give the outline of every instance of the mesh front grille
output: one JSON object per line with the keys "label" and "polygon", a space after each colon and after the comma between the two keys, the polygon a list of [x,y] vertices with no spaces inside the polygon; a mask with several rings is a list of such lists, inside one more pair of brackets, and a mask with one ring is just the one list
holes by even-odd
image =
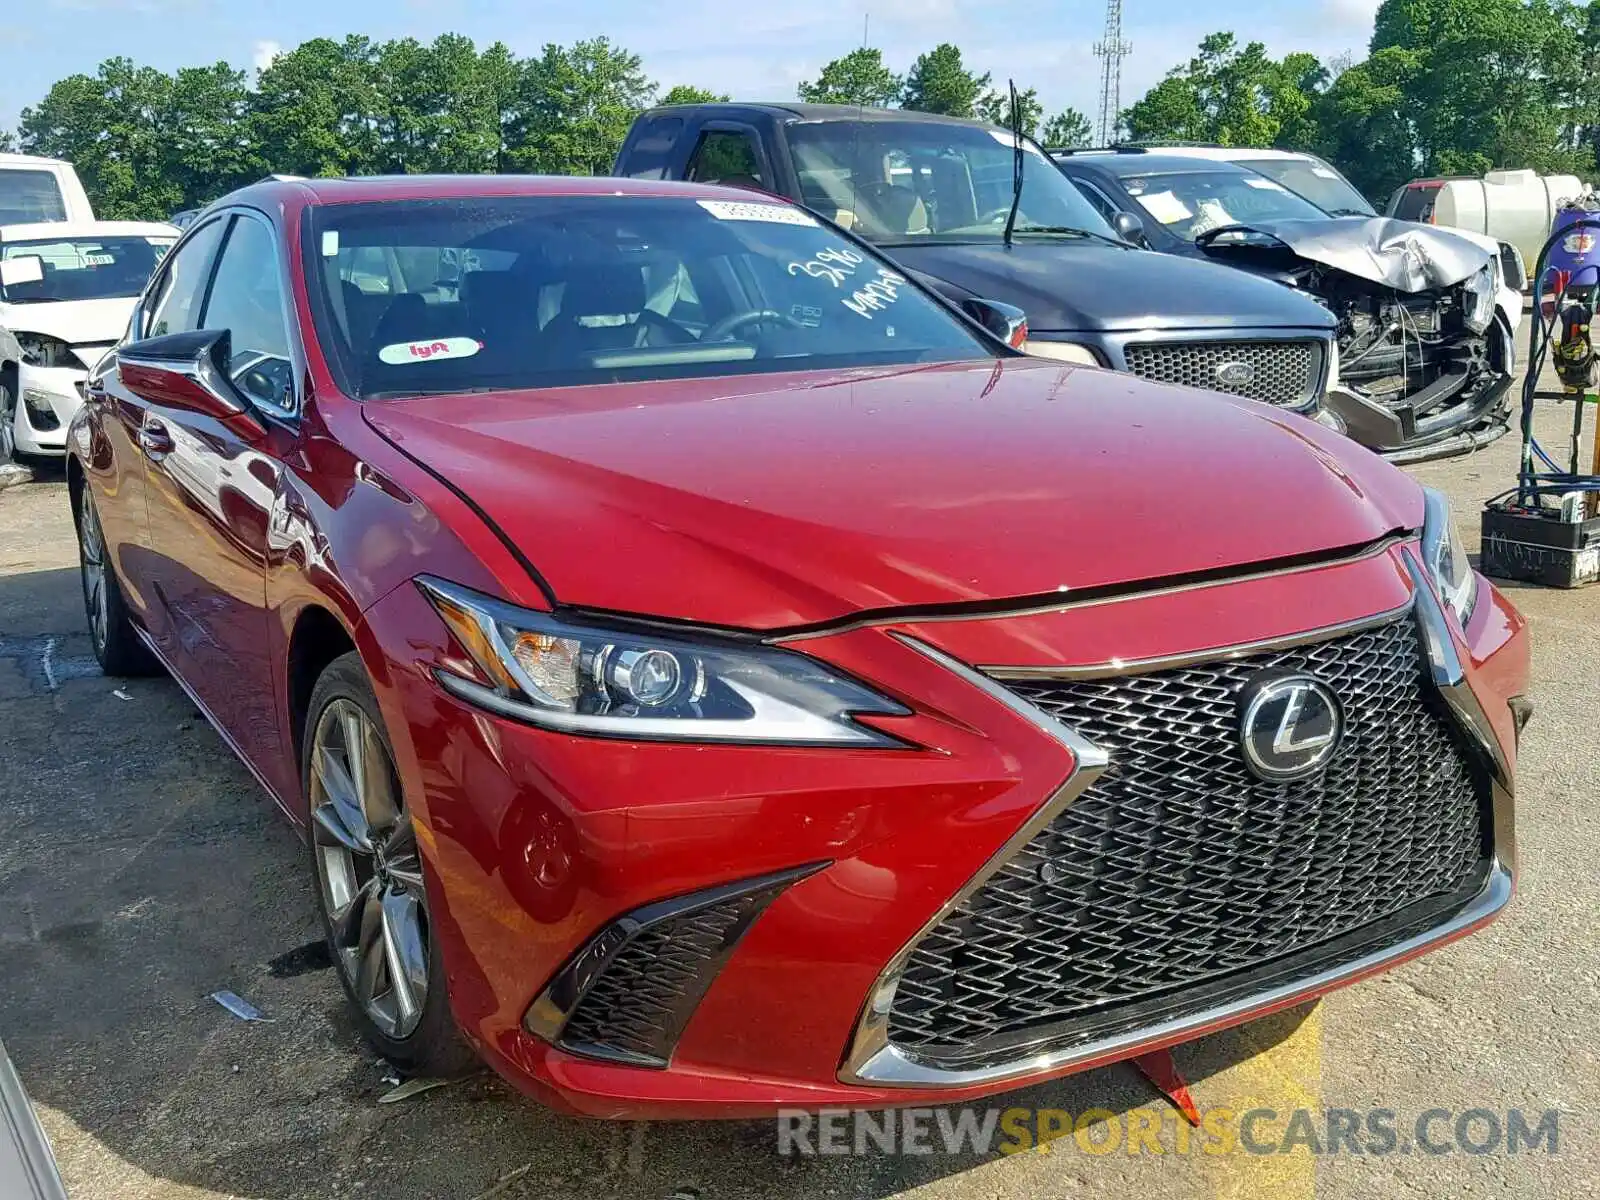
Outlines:
{"label": "mesh front grille", "polygon": [[562,1034],[562,1044],[571,1048],[640,1057],[665,1063],[694,1005],[698,1002],[721,960],[767,897],[743,895],[652,925],[635,935],[611,961],[574,1010]]}
{"label": "mesh front grille", "polygon": [[[1302,951],[1391,916],[1408,905],[1470,887],[1487,862],[1483,819],[1487,782],[1470,764],[1425,675],[1417,626],[1410,618],[1312,645],[1222,662],[1102,680],[1004,681],[1006,686],[1109,752],[1110,765],[1093,785],[923,938],[910,956],[890,1014],[890,1040],[930,1057],[970,1050],[997,1038],[1107,1014],[1168,992],[1180,1003],[1184,989]],[[1329,685],[1345,708],[1346,736],[1329,767],[1306,780],[1268,784],[1247,771],[1239,744],[1237,697],[1244,682],[1267,667],[1310,673]]]}
{"label": "mesh front grille", "polygon": [[[1322,362],[1319,344],[1307,341],[1263,341],[1255,342],[1177,342],[1128,345],[1124,354],[1130,372],[1151,380],[1225,392],[1276,405],[1297,406],[1313,397]],[[1236,367],[1241,378],[1230,380],[1228,367]]]}

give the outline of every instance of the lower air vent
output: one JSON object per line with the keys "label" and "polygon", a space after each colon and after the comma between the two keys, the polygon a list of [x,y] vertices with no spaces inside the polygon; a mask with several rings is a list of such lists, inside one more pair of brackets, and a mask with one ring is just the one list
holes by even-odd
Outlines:
{"label": "lower air vent", "polygon": [[813,865],[724,886],[647,906],[621,917],[595,937],[562,969],[527,1014],[524,1027],[572,1053],[642,1066],[665,1068],[688,1020],[743,935],[770,902],[788,886],[827,864]]}

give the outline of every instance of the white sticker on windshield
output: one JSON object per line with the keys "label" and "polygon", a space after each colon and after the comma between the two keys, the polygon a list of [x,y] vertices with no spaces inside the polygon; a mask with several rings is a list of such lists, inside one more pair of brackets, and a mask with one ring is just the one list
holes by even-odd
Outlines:
{"label": "white sticker on windshield", "polygon": [[322,233],[321,244],[321,253],[323,257],[328,258],[337,256],[339,249],[339,232],[335,230],[329,230]]}
{"label": "white sticker on windshield", "polygon": [[1286,191],[1284,187],[1271,179],[1251,177],[1247,177],[1244,181],[1248,186],[1263,190]]}
{"label": "white sticker on windshield", "polygon": [[792,225],[813,226],[817,224],[815,219],[797,207],[776,203],[701,200],[697,203],[709,213],[721,220],[751,221]]}
{"label": "white sticker on windshield", "polygon": [[457,359],[471,357],[479,353],[483,344],[470,337],[449,337],[445,338],[392,344],[382,347],[379,352],[380,362],[393,365],[437,359]]}
{"label": "white sticker on windshield", "polygon": [[107,253],[88,253],[84,255],[84,262],[90,266],[104,266],[113,265],[116,261],[114,255]]}
{"label": "white sticker on windshield", "polygon": [[30,255],[6,260],[0,263],[0,285],[12,285],[39,281],[43,279],[43,266],[41,258],[35,255]]}
{"label": "white sticker on windshield", "polygon": [[1138,196],[1139,203],[1158,221],[1164,225],[1168,225],[1192,218],[1194,214],[1171,190],[1153,193],[1148,193]]}

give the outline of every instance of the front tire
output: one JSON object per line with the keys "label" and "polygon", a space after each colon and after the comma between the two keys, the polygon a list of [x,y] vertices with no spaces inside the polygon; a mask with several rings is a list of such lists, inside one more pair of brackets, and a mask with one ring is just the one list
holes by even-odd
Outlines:
{"label": "front tire", "polygon": [[92,492],[85,481],[80,493],[77,516],[81,582],[90,636],[96,658],[105,674],[115,676],[132,676],[153,674],[159,670],[159,664],[137,635],[110,559]]}
{"label": "front tire", "polygon": [[329,665],[318,680],[311,696],[302,753],[302,778],[311,812],[309,844],[319,912],[336,969],[366,1041],[407,1074],[445,1078],[467,1072],[477,1061],[459,1033],[449,1010],[446,982],[437,938],[433,937],[415,827],[394,767],[392,745],[360,657],[351,651]]}

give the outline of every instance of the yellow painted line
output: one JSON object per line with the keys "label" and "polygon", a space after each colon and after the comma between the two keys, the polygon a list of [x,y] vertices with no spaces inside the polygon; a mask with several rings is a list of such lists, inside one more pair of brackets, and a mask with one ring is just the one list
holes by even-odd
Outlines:
{"label": "yellow painted line", "polygon": [[[1271,1021],[1243,1026],[1229,1035],[1260,1048],[1256,1054],[1190,1089],[1202,1111],[1228,1108],[1234,1113],[1233,1132],[1239,1133],[1239,1121],[1252,1109],[1274,1110],[1277,1120],[1261,1120],[1256,1124],[1255,1139],[1260,1144],[1281,1144],[1294,1109],[1308,1109],[1319,1139],[1323,1134],[1321,1073],[1322,1005],[1315,1005],[1293,1033],[1276,1045],[1265,1044]],[[1315,1159],[1303,1144],[1280,1153],[1255,1154],[1236,1144],[1228,1154],[1201,1157],[1213,1197],[1219,1200],[1313,1200],[1315,1193]],[[1183,1065],[1181,1047],[1177,1059]]]}

